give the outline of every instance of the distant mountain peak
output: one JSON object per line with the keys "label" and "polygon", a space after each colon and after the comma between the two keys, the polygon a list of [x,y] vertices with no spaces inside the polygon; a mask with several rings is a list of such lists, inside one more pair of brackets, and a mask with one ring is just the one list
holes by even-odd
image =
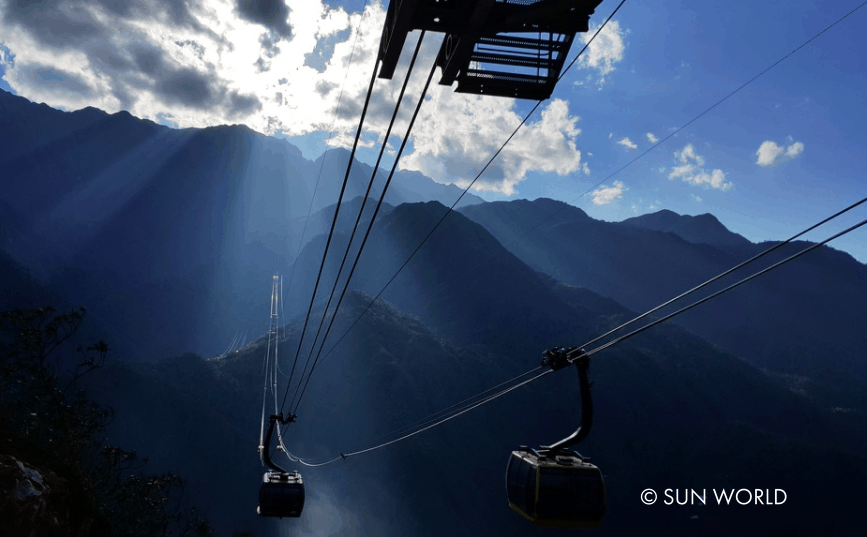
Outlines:
{"label": "distant mountain peak", "polygon": [[567,210],[572,217],[577,216],[590,218],[585,211],[576,206],[574,206],[564,202],[548,198],[538,198],[532,202],[537,207],[552,211],[559,210]]}
{"label": "distant mountain peak", "polygon": [[718,218],[709,213],[694,216],[682,215],[668,209],[664,209],[659,211],[627,219],[621,222],[622,225],[675,234],[688,242],[697,243],[704,243],[722,246],[737,246],[749,244],[748,240],[742,236],[732,232],[721,223]]}
{"label": "distant mountain peak", "polygon": [[329,159],[334,158],[348,161],[348,159],[351,154],[351,150],[341,147],[331,147],[333,148],[328,148],[316,159],[319,160],[327,156]]}
{"label": "distant mountain peak", "polygon": [[722,225],[716,216],[710,213],[704,213],[699,215],[695,215],[693,218],[696,220],[705,220]]}

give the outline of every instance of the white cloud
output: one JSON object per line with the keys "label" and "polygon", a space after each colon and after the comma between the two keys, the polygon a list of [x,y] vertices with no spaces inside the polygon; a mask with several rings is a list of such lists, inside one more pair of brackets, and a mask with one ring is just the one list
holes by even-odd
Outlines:
{"label": "white cloud", "polygon": [[694,200],[700,203],[701,202],[703,201],[701,197],[697,195],[693,194],[691,195]]}
{"label": "white cloud", "polygon": [[627,137],[625,137],[620,140],[616,142],[616,143],[625,147],[629,149],[636,149],[638,146]]}
{"label": "white cloud", "polygon": [[[231,0],[165,3],[141,0],[133,10],[113,1],[66,0],[65,6],[48,2],[27,7],[27,14],[16,19],[26,8],[6,7],[0,22],[0,35],[9,54],[3,54],[4,78],[17,94],[67,110],[93,106],[112,112],[127,110],[133,115],[183,128],[242,123],[268,135],[297,136],[334,130],[333,147],[351,145],[380,43],[385,13],[384,2],[371,2],[362,15],[318,1],[275,0],[272,4]],[[416,123],[401,168],[421,171],[437,180],[466,185],[520,122],[514,100],[456,93],[449,87],[438,85],[436,75]],[[581,153],[576,146],[578,116],[570,115],[567,101],[554,99],[544,104],[539,115],[525,125],[476,185],[477,189],[513,194],[516,186],[531,170],[565,175],[581,170]],[[366,121],[362,147],[378,143],[386,130],[415,42],[415,33],[406,42],[402,58],[392,80],[377,79]],[[443,36],[431,32],[422,47],[403,107],[396,122],[393,136],[403,136],[427,72],[439,49]],[[584,67],[596,69],[604,77],[622,56],[623,46],[620,28],[615,24],[597,37],[584,60]],[[72,16],[79,17],[56,29],[39,23]],[[248,11],[253,4],[276,10],[277,17]]]}
{"label": "white cloud", "polygon": [[784,153],[784,148],[771,141],[764,141],[757,151],[758,158],[757,163],[760,166],[769,166],[774,164],[775,160]]}
{"label": "white cloud", "polygon": [[801,142],[794,142],[786,148],[786,156],[790,158],[794,158],[803,152],[805,145]]}
{"label": "white cloud", "polygon": [[[615,70],[615,65],[623,60],[625,49],[624,37],[627,32],[621,28],[618,21],[614,20],[609,22],[588,47],[577,63],[583,68],[597,69],[599,77],[597,83],[601,90],[606,76]],[[590,41],[599,27],[591,27],[589,31],[580,35],[585,44]]]}
{"label": "white cloud", "polygon": [[585,175],[590,175],[591,172],[589,166],[587,162],[585,161],[582,165],[582,170]]}
{"label": "white cloud", "polygon": [[675,152],[675,156],[677,160],[684,164],[686,164],[691,161],[695,164],[699,166],[704,166],[704,158],[697,154],[692,144],[688,144],[679,152]]}
{"label": "white cloud", "polygon": [[[401,168],[420,171],[440,182],[452,182],[464,188],[522,119],[511,107],[504,107],[502,99],[486,96],[473,96],[453,93],[450,88],[438,86],[431,91],[435,94],[428,107],[422,109],[419,119],[423,127],[415,129],[424,136],[413,136],[414,152],[401,160]],[[581,153],[576,146],[575,139],[580,132],[576,125],[579,118],[570,114],[566,101],[554,99],[543,110],[538,120],[528,122],[500,154],[492,167],[475,184],[475,189],[499,192],[506,195],[514,194],[516,185],[525,178],[527,171],[538,171],[565,175],[581,169]]]}
{"label": "white cloud", "polygon": [[779,145],[772,141],[768,140],[763,142],[756,153],[758,158],[756,164],[763,167],[773,166],[795,158],[803,152],[805,145],[801,142],[793,142],[787,147]]}
{"label": "white cloud", "polygon": [[646,136],[648,140],[651,144],[654,144],[658,142],[658,138],[652,133],[648,132]]}
{"label": "white cloud", "polygon": [[[93,106],[112,112],[126,110],[137,116],[157,121],[167,119],[181,127],[200,127],[222,124],[242,123],[267,134],[282,132],[291,135],[311,132],[331,123],[330,113],[339,92],[321,99],[316,92],[317,85],[342,85],[352,42],[358,34],[359,42],[353,63],[368,64],[365,59],[377,45],[384,12],[379,4],[370,7],[362,25],[360,13],[349,14],[341,8],[333,9],[320,2],[297,2],[288,8],[283,0],[268,3],[215,0],[207,2],[164,2],[141,0],[132,9],[124,2],[69,0],[63,3],[44,3],[23,8],[8,7],[0,25],[5,44],[15,56],[15,63],[5,62],[6,80],[19,95],[65,109]],[[334,49],[322,74],[308,64],[306,56],[322,41],[329,40]],[[66,86],[80,85],[85,89],[72,93],[57,85],[51,87],[30,75],[36,71],[59,74]],[[367,86],[362,69],[353,69],[347,82],[345,101]]]}
{"label": "white cloud", "polygon": [[629,189],[620,181],[614,181],[613,186],[609,187],[600,187],[592,192],[593,199],[593,203],[597,205],[607,205],[622,197],[624,191]]}
{"label": "white cloud", "polygon": [[703,157],[696,152],[692,144],[688,144],[679,152],[674,153],[676,160],[680,164],[673,167],[669,174],[669,179],[679,178],[688,183],[694,185],[726,191],[731,188],[732,183],[726,181],[725,173],[720,169],[715,169],[708,173],[703,167],[705,162]]}

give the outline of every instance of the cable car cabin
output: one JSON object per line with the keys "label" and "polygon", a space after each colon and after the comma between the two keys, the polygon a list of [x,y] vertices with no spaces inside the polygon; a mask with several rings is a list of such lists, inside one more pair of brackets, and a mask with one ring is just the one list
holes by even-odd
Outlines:
{"label": "cable car cabin", "polygon": [[506,481],[509,504],[517,512],[536,525],[579,528],[591,528],[598,527],[606,510],[606,493],[602,474],[596,466],[585,461],[575,451],[559,451],[550,457],[545,450],[537,451],[522,446],[520,450],[512,452],[507,468]]}
{"label": "cable car cabin", "polygon": [[259,504],[256,512],[261,516],[274,517],[299,517],[303,509],[305,498],[305,491],[301,475],[297,471],[292,473],[274,472],[265,473],[259,495]]}
{"label": "cable car cabin", "polygon": [[576,33],[588,31],[590,16],[602,0],[390,0],[380,47],[379,58],[382,62],[379,77],[391,80],[409,31],[417,30],[446,33],[436,61],[442,72],[441,85],[451,85],[457,80],[457,92],[539,100],[548,99],[555,87]]}

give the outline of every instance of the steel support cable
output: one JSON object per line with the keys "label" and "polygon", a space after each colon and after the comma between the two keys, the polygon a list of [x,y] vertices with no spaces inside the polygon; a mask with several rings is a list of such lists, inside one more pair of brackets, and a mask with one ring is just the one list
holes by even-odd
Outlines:
{"label": "steel support cable", "polygon": [[[407,259],[368,305],[325,355],[327,357],[340,343],[344,338],[390,285],[398,275],[412,259],[429,238],[439,227],[444,220],[454,209],[468,191],[483,174],[532,115],[536,111],[543,101],[539,100],[525,116],[521,122],[504,142],[470,183],[410,255]],[[566,73],[610,21],[626,0],[621,0],[620,3],[591,37],[569,65],[561,74],[558,81],[562,79]]]}
{"label": "steel support cable", "polygon": [[395,439],[367,448],[345,454],[345,457],[353,456],[373,451],[404,440],[433,428],[473,410],[502,396],[535,381],[536,380],[553,372],[552,368],[545,371],[528,379],[508,388],[502,390],[476,403],[457,412],[452,413],[440,419],[429,425]]}
{"label": "steel support cable", "polygon": [[[570,358],[575,359],[580,351],[582,355],[591,356],[600,352],[648,329],[691,309],[787,263],[833,240],[849,233],[867,224],[867,218],[854,225],[800,251],[719,291],[681,309],[594,349],[585,352],[576,350]],[[451,414],[429,425],[394,439],[361,450],[345,453],[324,462],[312,464],[296,456],[297,462],[311,467],[322,466],[332,463],[338,460],[373,451],[404,440],[437,426],[498,398],[518,388],[528,384],[554,371],[553,369],[548,369],[542,373],[520,383],[501,391],[457,412]]]}
{"label": "steel support cable", "polygon": [[[273,319],[271,319],[269,314],[269,321],[268,342],[265,357],[263,361],[263,368],[262,372],[264,376],[262,405],[259,444],[260,459],[263,459],[264,438],[265,418],[265,410],[266,406],[269,381],[270,365],[270,355],[271,339]],[[271,311],[273,311],[274,292],[274,287],[272,283],[272,289],[271,293],[270,306]],[[275,402],[277,396],[274,392]]]}
{"label": "steel support cable", "polygon": [[[525,236],[536,229],[568,207],[573,206],[579,200],[589,193],[614,177],[635,162],[643,157],[705,115],[718,106],[817,38],[847,18],[865,5],[867,1],[865,1],[787,54],[697,115],[624,165],[585,191],[569,203],[562,206],[521,234]],[[346,330],[341,337],[329,350],[326,356],[333,352],[348,333],[368,310],[366,308],[356,321]],[[561,74],[559,81],[574,64],[592,41],[591,39]],[[606,22],[617,12],[624,2],[622,0]],[[516,242],[521,236],[503,245],[507,247]],[[479,266],[480,262],[463,273],[467,274]],[[369,305],[376,301],[385,289],[384,287]],[[604,23],[593,37],[595,38],[605,25]],[[451,284],[449,283],[441,286],[440,291]],[[469,186],[461,196],[467,192]],[[398,271],[403,270],[403,265]],[[391,279],[386,285],[390,285]],[[486,258],[493,254],[488,254]]]}
{"label": "steel support cable", "polygon": [[[284,278],[281,276],[280,283],[280,301],[279,306],[280,322],[285,323],[285,317],[284,298],[285,298],[283,286],[283,282]],[[286,376],[282,369],[278,364],[277,370],[281,376],[282,375],[285,379]],[[284,340],[285,338],[285,324],[284,325]],[[291,378],[286,381],[291,383]],[[294,269],[294,263],[293,266]]]}
{"label": "steel support cable", "polygon": [[[273,328],[273,319],[272,320],[269,315],[269,327],[264,368],[265,384],[267,387],[271,379],[271,371],[272,363],[271,356],[271,351]],[[271,307],[273,310],[274,292],[272,286],[271,303]]]}
{"label": "steel support cable", "polygon": [[[865,5],[866,1],[854,9],[773,64],[749,80],[682,126],[655,144],[643,153],[617,170],[602,181],[577,198],[576,201],[588,193],[592,189],[597,187],[617,174],[637,160],[642,157],[673,136],[682,129],[684,129],[761,76],[840,22]],[[798,254],[759,272],[719,292],[713,294],[706,298],[652,323],[604,345],[598,349],[594,349],[591,353],[595,353],[616,343],[643,331],[650,327],[660,323],[694,307],[724,292],[740,285],[772,269],[830,241],[867,223],[867,219],[861,223],[824,241],[804,250]],[[524,120],[495,154],[482,170],[458,198],[445,214],[397,272],[362,313],[353,323],[329,351],[326,355],[326,357],[335,349],[346,335],[369,309],[409,261],[440,224],[443,220],[453,209],[468,190],[487,168],[493,160],[502,150],[520,128],[541,103],[541,100],[534,107]],[[346,454],[329,461],[314,466],[319,466],[333,462],[341,458],[370,451],[419,433],[460,414],[457,414],[408,436],[384,444],[367,450]],[[623,4],[626,0],[623,0],[591,39],[573,60],[558,80],[559,81],[577,60],[581,54],[604,27],[611,18]],[[531,231],[561,211],[564,207],[558,210],[526,232]],[[461,413],[466,412],[477,407],[473,406]],[[769,252],[765,252],[765,254],[760,254],[759,258]],[[483,404],[488,401],[484,401],[478,405]],[[534,377],[531,381],[540,377]]]}
{"label": "steel support cable", "polygon": [[395,430],[377,437],[376,442],[395,437],[401,436],[407,432],[417,428],[426,426],[427,424],[437,420],[453,411],[458,412],[465,406],[471,406],[494,391],[502,388],[507,385],[517,381],[522,377],[539,372],[544,366],[539,366],[477,394],[472,396],[419,420]]}
{"label": "steel support cable", "polygon": [[[861,4],[788,53],[771,65],[747,81],[678,128],[663,138],[628,162],[588,189],[569,203],[556,210],[531,228],[524,232],[525,235],[543,224],[567,207],[572,206],[579,200],[589,193],[617,175],[635,162],[640,159],[708,113],[785,60],[841,22],[865,5],[867,1]],[[575,57],[570,65],[574,64],[579,57]]]}
{"label": "steel support cable", "polygon": [[[394,125],[396,121],[405,92],[411,77],[412,72],[426,32],[423,30],[420,35],[405,77],[389,124],[383,139],[383,142],[373,169],[372,175],[362,200],[361,206],[359,210],[342,259],[330,295],[324,308],[316,334],[308,355],[307,360],[309,362],[315,349],[321,333],[328,310],[332,302],[335,292],[337,288],[357,231],[364,212],[368,197],[375,181],[376,175]],[[338,312],[346,289],[352,276],[351,271],[346,283],[346,285],[335,308],[335,312],[331,319],[332,324]],[[318,358],[318,353],[317,357],[314,361],[309,374],[311,377]],[[380,204],[384,196],[388,186],[387,182],[380,197]],[[364,247],[363,242],[356,256],[356,261]],[[434,63],[428,82],[431,79],[436,67]],[[369,228],[371,227],[376,216],[376,212],[374,212]],[[331,322],[323,340],[323,345],[330,329]],[[426,85],[420,100],[423,100],[427,89]],[[289,404],[291,409],[294,405],[297,410],[294,400]],[[395,164],[395,166],[401,155],[398,154]],[[405,135],[409,136],[409,129]],[[355,269],[355,263],[351,268]]]}
{"label": "steel support cable", "polygon": [[[275,284],[276,299],[278,302],[275,308],[276,315],[275,322],[275,337],[274,360],[274,391],[274,415],[279,414],[277,402],[278,384],[278,372],[282,374],[279,365],[279,346],[280,334],[282,299],[283,293],[282,276],[279,281],[279,291],[277,291],[277,285]],[[278,442],[282,444],[282,430],[277,426],[277,432]]]}
{"label": "steel support cable", "polygon": [[[273,389],[274,395],[274,405],[275,415],[278,411],[277,402],[277,392],[279,365],[279,351],[280,329],[280,304],[279,302],[283,291],[277,291],[275,299],[278,303],[276,305],[275,311],[277,315],[275,319],[275,326],[274,330],[275,334],[274,351]],[[282,277],[280,280],[280,286],[282,289]]]}
{"label": "steel support cable", "polygon": [[[323,152],[323,157],[311,197],[310,203],[299,243],[298,250],[296,254],[296,260],[293,264],[288,285],[290,291],[293,280],[295,271],[297,265],[297,261],[300,256],[309,222],[310,215],[313,207],[318,186],[320,182],[325,160],[325,155]],[[360,31],[357,31],[350,53],[347,68],[335,108],[334,114],[335,118],[332,124],[326,144],[333,138],[337,112],[339,109],[349,72],[351,67],[355,49]],[[297,362],[297,356],[286,384],[291,384]],[[361,10],[363,19],[368,0],[365,0]]]}
{"label": "steel support cable", "polygon": [[[411,118],[409,125],[393,164],[362,241],[358,252],[354,260],[345,284],[332,317],[313,365],[310,376],[320,362],[320,356],[335,319],[349,286],[350,282],[359,262],[361,255],[369,237],[377,216],[384,200],[384,197],[396,171],[398,163],[408,141],[409,136],[424,100],[436,69],[436,64],[433,64],[421,94],[420,98]],[[296,411],[311,378],[309,376],[295,407]]]}
{"label": "steel support cable", "polygon": [[235,331],[237,332],[236,333],[233,339],[230,344],[224,352],[223,354],[225,355],[229,353],[234,347],[239,340],[240,338],[240,329]]}
{"label": "steel support cable", "polygon": [[629,333],[619,337],[590,351],[586,352],[586,355],[590,356],[638,334],[654,326],[672,318],[735,288],[747,282],[795,259],[835,239],[867,224],[867,219],[866,219],[818,243],[812,245],[770,266],[704,298],[656,320]]}
{"label": "steel support cable", "polygon": [[467,398],[446,408],[436,412],[413,423],[379,436],[376,441],[377,443],[382,439],[389,439],[403,435],[408,431],[418,428],[424,427],[431,422],[441,419],[445,415],[451,415],[448,413],[461,413],[466,407],[476,405],[480,397],[485,398],[489,397],[491,392],[502,388],[518,381],[523,377],[528,375],[537,373],[544,366],[540,366],[525,372],[488,389]]}
{"label": "steel support cable", "polygon": [[[321,278],[326,262],[329,247],[333,237],[340,209],[348,182],[353,160],[362,131],[363,125],[372,95],[380,60],[377,59],[374,66],[356,134],[354,140],[342,186],[326,243],[316,281],[299,340],[293,366],[293,375],[301,349]],[[285,405],[291,384],[287,383],[287,388],[281,406],[281,410]]]}
{"label": "steel support cable", "polygon": [[[547,370],[520,383],[500,391],[480,401],[457,412],[454,412],[424,427],[403,435],[397,438],[355,451],[346,453],[342,453],[338,456],[320,463],[311,463],[299,457],[294,456],[297,462],[309,467],[317,467],[327,465],[342,459],[374,451],[410,438],[440,425],[479,407],[538,379],[553,372],[552,368]],[[283,450],[286,451],[284,446]]]}
{"label": "steel support cable", "polygon": [[[569,203],[554,211],[535,225],[523,232],[525,236],[570,206],[574,206],[575,203],[593,190],[610,180],[635,162],[643,157],[705,115],[769,71],[839,23],[848,17],[867,3],[864,2],[793,50],[725,96],[653,145],[588,189]],[[580,54],[571,61],[569,68],[580,58]],[[517,238],[507,244],[509,245],[517,241]],[[565,75],[568,68],[560,76]]]}
{"label": "steel support cable", "polygon": [[750,258],[731,268],[659,305],[609,331],[591,340],[580,346],[582,348],[589,346],[623,329],[669,305],[697,291],[702,289],[741,268],[765,256],[811,231],[851,210],[867,201],[867,196],[859,201],[811,226],[808,228]]}
{"label": "steel support cable", "polygon": [[608,17],[605,21],[584,46],[561,73],[557,80],[559,82],[578,60],[596,37],[619,10],[625,2],[627,0],[621,0],[621,1],[612,13]]}

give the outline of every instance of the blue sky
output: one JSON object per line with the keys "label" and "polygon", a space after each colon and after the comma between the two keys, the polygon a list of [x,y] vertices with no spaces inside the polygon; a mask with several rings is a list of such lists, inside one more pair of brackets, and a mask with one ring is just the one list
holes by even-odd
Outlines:
{"label": "blue sky", "polygon": [[[594,186],[672,132],[856,7],[861,0],[696,2],[627,0],[614,22],[566,77],[478,186],[477,194],[488,200],[549,197],[578,205],[596,219],[617,220],[665,208],[683,214],[712,213],[731,229],[754,241],[784,238],[866,195],[864,178],[867,106],[861,94],[866,86],[867,8],[861,9],[599,187]],[[337,131],[331,145],[350,144],[381,31],[383,5],[372,1],[362,14],[363,2],[263,2],[271,13],[248,9],[251,3],[234,0],[164,3],[145,0],[122,2],[70,0],[21,8],[5,6],[0,21],[0,88],[68,111],[92,105],[112,112],[125,109],[137,116],[180,127],[244,122],[260,132],[288,137],[312,157],[323,150],[331,127]],[[511,131],[532,103],[493,98],[467,98],[434,84],[401,165],[418,170],[440,181],[465,185]],[[373,163],[376,139],[382,135],[408,59],[404,57],[393,81],[379,81],[360,159]],[[427,39],[409,93],[417,96],[438,45],[436,38]],[[831,244],[867,262],[864,232],[858,231]],[[595,29],[617,5],[616,0],[605,0],[590,21]],[[864,215],[865,210],[833,227],[807,237],[817,241]],[[399,116],[398,133],[405,129],[408,114]],[[391,149],[400,141],[393,135]]]}

